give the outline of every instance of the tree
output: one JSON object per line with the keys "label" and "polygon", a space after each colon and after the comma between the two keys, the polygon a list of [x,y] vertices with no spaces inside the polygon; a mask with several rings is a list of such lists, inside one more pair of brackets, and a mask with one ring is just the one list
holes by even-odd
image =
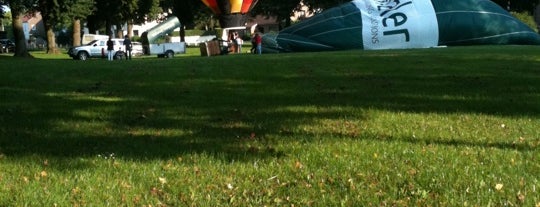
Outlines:
{"label": "tree", "polygon": [[350,0],[303,0],[304,5],[306,5],[309,9],[313,11],[313,10],[326,9],[334,7],[345,3],[350,2]]}
{"label": "tree", "polygon": [[534,17],[536,24],[538,33],[540,33],[540,1],[536,6],[535,8]]}
{"label": "tree", "polygon": [[47,45],[47,54],[56,54],[60,52],[56,46],[56,42],[54,30],[53,30],[56,24],[61,21],[63,16],[61,7],[60,6],[63,2],[60,0],[39,0],[38,5],[39,3],[39,10],[41,13],[42,19],[46,33]]}
{"label": "tree", "polygon": [[[280,27],[286,27],[290,26],[291,22],[290,18],[293,14],[294,11],[299,9],[298,7],[301,1],[299,0],[259,0],[256,7],[252,11],[252,13],[264,15],[269,16],[275,16],[278,22],[280,22]],[[284,25],[281,24],[284,20]]]}
{"label": "tree", "polygon": [[0,0],[0,32],[9,37],[12,36],[12,30],[7,28],[11,28],[12,19],[11,18],[11,12],[3,10],[2,10],[3,8]]}
{"label": "tree", "polygon": [[186,0],[182,1],[172,0],[166,0],[161,3],[162,8],[166,11],[171,10],[173,15],[175,15],[179,19],[181,23],[180,34],[181,41],[184,42],[185,40],[185,30],[186,26],[193,27],[196,13],[202,12],[201,8],[205,5],[199,0]]}
{"label": "tree", "polygon": [[529,14],[533,14],[535,9],[536,5],[540,4],[539,0],[521,0],[517,1],[501,0],[491,0],[496,3],[502,7],[510,11],[521,12],[527,11]]}
{"label": "tree", "polygon": [[26,14],[34,11],[34,6],[36,6],[36,2],[33,0],[5,0],[2,4],[9,6],[11,10],[12,18],[12,27],[14,34],[15,43],[16,45],[14,55],[16,57],[32,57],[28,52],[25,39],[23,27],[22,17]]}
{"label": "tree", "polygon": [[112,26],[116,26],[116,30],[117,36],[123,36],[123,25],[128,24],[128,35],[131,31],[130,27],[131,27],[133,23],[142,23],[146,21],[156,19],[161,12],[159,5],[160,0],[119,0],[115,1],[105,0],[95,0],[96,9],[87,19],[87,25],[90,31],[94,34],[100,28],[105,28],[106,35],[113,35]]}
{"label": "tree", "polygon": [[85,20],[87,16],[91,14],[94,10],[94,0],[64,0],[65,2],[64,7],[67,14],[67,21],[70,21],[72,25],[73,33],[72,37],[73,41],[73,46],[79,46],[81,43],[81,20]]}
{"label": "tree", "polygon": [[3,19],[6,12],[5,10],[4,12],[4,6],[5,6],[3,2],[3,1],[0,0],[0,23],[2,23],[2,19]]}
{"label": "tree", "polygon": [[95,10],[92,15],[88,16],[87,20],[88,20],[87,24],[89,29],[91,33],[95,33],[100,28],[105,28],[105,34],[112,36],[114,31],[111,30],[112,26],[117,24],[117,22],[120,22],[119,15],[122,3],[121,1],[99,0],[95,0]]}
{"label": "tree", "polygon": [[160,0],[139,0],[138,3],[138,7],[136,13],[133,17],[133,23],[137,23],[139,24],[148,21],[156,20],[163,11],[160,6]]}
{"label": "tree", "polygon": [[160,0],[139,0],[137,3],[137,7],[136,11],[127,22],[128,35],[131,39],[132,35],[132,30],[133,24],[140,24],[144,23],[148,21],[156,20],[162,12],[162,10],[160,6]]}

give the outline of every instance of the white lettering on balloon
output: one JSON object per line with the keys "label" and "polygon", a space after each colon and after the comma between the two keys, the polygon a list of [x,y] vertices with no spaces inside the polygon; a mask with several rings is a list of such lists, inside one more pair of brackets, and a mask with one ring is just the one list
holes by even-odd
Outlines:
{"label": "white lettering on balloon", "polygon": [[[400,12],[400,8],[408,5],[412,5],[412,1],[399,2],[401,0],[388,0],[386,1],[378,1],[381,3],[378,7],[378,11],[380,12],[380,16],[383,17],[382,23],[384,28],[383,35],[387,36],[390,35],[404,35],[406,43],[410,41],[409,31],[406,27],[401,28],[399,27],[404,25],[407,21],[407,16],[404,12]],[[388,20],[390,20],[390,24],[389,25]],[[391,24],[393,21],[393,25]]]}
{"label": "white lettering on balloon", "polygon": [[364,49],[371,49],[406,48],[427,47],[436,46],[438,41],[438,27],[435,13],[430,1],[398,0],[356,0],[352,2],[362,11],[363,33]]}

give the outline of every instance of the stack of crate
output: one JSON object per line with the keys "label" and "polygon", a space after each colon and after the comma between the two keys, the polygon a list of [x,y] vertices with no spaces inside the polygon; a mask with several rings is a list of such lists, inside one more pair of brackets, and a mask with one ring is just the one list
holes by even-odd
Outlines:
{"label": "stack of crate", "polygon": [[215,41],[209,41],[204,43],[200,43],[199,45],[201,53],[201,56],[213,56],[220,55],[221,51],[220,49],[220,45],[219,41]]}

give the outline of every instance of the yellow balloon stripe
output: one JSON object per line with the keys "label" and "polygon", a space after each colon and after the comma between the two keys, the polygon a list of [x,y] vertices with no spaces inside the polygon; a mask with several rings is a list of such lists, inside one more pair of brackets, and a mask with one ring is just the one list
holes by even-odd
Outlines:
{"label": "yellow balloon stripe", "polygon": [[229,0],[231,5],[231,13],[239,13],[241,12],[243,0]]}

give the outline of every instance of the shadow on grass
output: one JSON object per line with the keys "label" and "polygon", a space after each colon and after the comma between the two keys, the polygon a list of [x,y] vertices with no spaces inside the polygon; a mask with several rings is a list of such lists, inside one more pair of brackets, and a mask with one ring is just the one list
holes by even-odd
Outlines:
{"label": "shadow on grass", "polygon": [[[486,55],[484,60],[468,58],[455,59],[451,56],[434,56],[435,60],[421,60],[419,56],[408,56],[403,53],[396,56],[398,64],[386,65],[388,57],[384,55],[351,61],[351,56],[333,57],[318,56],[320,64],[312,65],[313,58],[303,55],[286,66],[275,64],[281,56],[269,56],[255,60],[264,66],[259,70],[253,69],[241,59],[229,64],[227,57],[210,59],[194,58],[178,59],[173,63],[135,61],[121,66],[108,66],[95,72],[88,72],[90,66],[58,60],[37,64],[65,65],[62,70],[23,72],[4,71],[0,88],[2,101],[0,111],[0,153],[13,156],[40,155],[71,158],[111,154],[121,157],[139,160],[169,158],[191,153],[206,153],[230,160],[249,160],[287,156],[287,152],[276,150],[267,139],[304,139],[313,135],[296,130],[299,126],[315,124],[317,120],[351,118],[357,120],[366,120],[361,109],[373,109],[397,112],[428,113],[468,113],[500,116],[537,118],[540,114],[540,81],[539,62],[531,60],[491,59]],[[390,138],[383,141],[400,141],[458,146],[494,147],[504,149],[531,150],[531,147],[504,143],[489,143],[461,141],[421,140]],[[357,138],[378,140],[375,135],[362,134]],[[34,81],[34,83],[18,83],[17,79]],[[158,64],[149,68],[143,64]]]}

